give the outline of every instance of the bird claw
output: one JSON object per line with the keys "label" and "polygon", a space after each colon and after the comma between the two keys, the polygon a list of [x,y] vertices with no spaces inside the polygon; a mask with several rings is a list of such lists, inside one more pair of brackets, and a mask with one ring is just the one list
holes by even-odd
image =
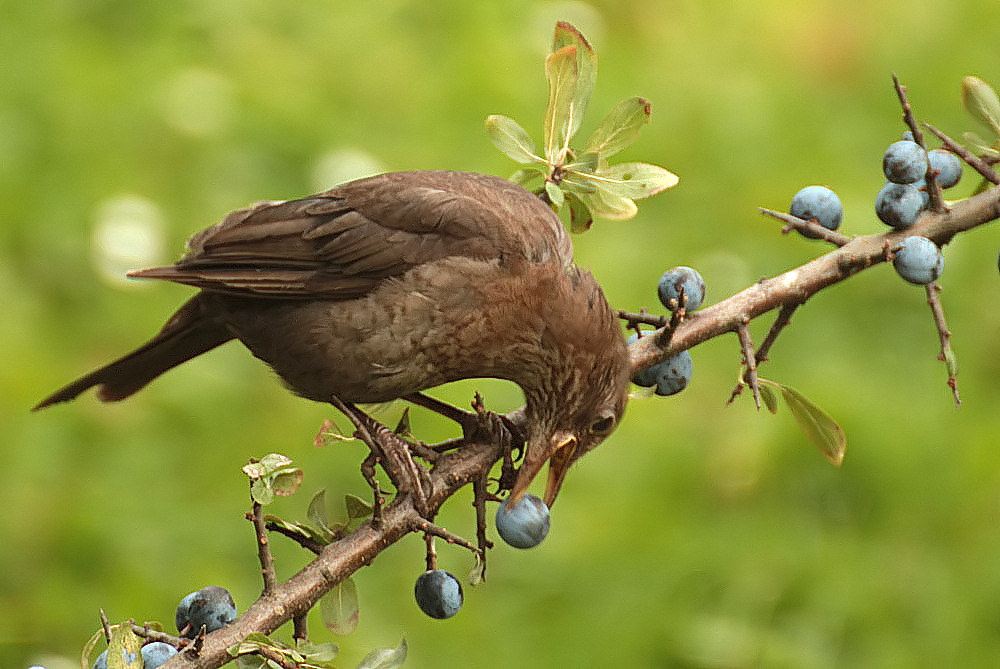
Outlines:
{"label": "bird claw", "polygon": [[330,402],[350,419],[356,429],[356,435],[370,447],[371,453],[362,464],[362,472],[374,492],[376,503],[380,511],[381,492],[374,474],[375,464],[380,464],[398,491],[411,495],[418,513],[425,518],[429,511],[428,495],[431,488],[431,482],[427,470],[416,463],[411,454],[411,444],[388,428],[353,405],[333,397]]}

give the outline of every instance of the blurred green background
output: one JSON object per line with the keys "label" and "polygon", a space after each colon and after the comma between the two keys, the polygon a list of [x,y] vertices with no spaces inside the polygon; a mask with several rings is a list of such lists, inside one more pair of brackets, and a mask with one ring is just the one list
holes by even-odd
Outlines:
{"label": "blurred green background", "polygon": [[[0,45],[0,417],[4,442],[0,482],[0,667],[66,666],[98,626],[99,607],[112,619],[171,620],[179,597],[206,584],[226,585],[244,607],[260,590],[241,467],[249,456],[282,451],[307,468],[304,492],[274,505],[274,512],[299,520],[313,491],[365,494],[359,445],[313,448],[315,429],[333,410],[292,397],[239,345],[229,345],[175,371],[124,404],[100,405],[92,396],[33,415],[28,409],[48,392],[147,339],[189,294],[183,286],[124,283],[124,269],[176,259],[186,237],[255,199],[298,197],[377,169],[454,168],[509,175],[515,167],[490,145],[482,125],[487,113],[510,114],[538,136],[545,97],[542,61],[556,19],[572,20],[591,38],[601,61],[584,137],[618,99],[642,94],[654,104],[653,122],[622,158],[656,161],[681,175],[679,187],[642,204],[638,219],[602,224],[576,241],[578,261],[598,274],[615,306],[655,308],[655,281],[665,268],[684,263],[702,270],[712,302],[824,252],[823,244],[783,235],[755,207],[785,208],[796,189],[815,182],[832,186],[844,200],[848,235],[881,231],[871,203],[882,182],[880,154],[903,130],[889,72],[907,83],[917,114],[955,136],[974,127],[959,105],[959,80],[970,73],[1000,85],[996,0],[933,2],[626,0],[584,2],[346,2],[250,0],[155,2],[43,0],[4,4]],[[695,382],[675,399],[634,401],[622,429],[574,470],[554,510],[552,534],[540,549],[523,552],[500,545],[490,556],[487,584],[467,591],[464,611],[446,623],[425,618],[413,603],[412,583],[423,567],[423,543],[410,536],[357,575],[362,604],[360,628],[342,643],[342,666],[351,667],[370,649],[409,640],[409,667],[972,667],[997,666],[1000,651],[1000,398],[998,230],[990,225],[947,247],[943,297],[961,366],[962,408],[952,405],[924,293],[881,265],[818,296],[796,315],[761,374],[797,387],[839,419],[850,438],[846,462],[835,471],[803,437],[788,413],[757,414],[746,397],[725,407],[740,361],[734,335],[697,347]],[[519,405],[519,392],[501,383],[469,382],[438,393],[463,406],[478,388],[496,410]],[[451,530],[474,535],[469,492],[454,498],[441,519]],[[279,574],[289,576],[308,556],[278,538]],[[462,576],[473,566],[468,552],[442,546],[442,565]],[[451,428],[417,413],[414,429],[427,439],[443,438]],[[975,185],[968,172],[955,198]],[[316,619],[315,639],[330,640]]]}

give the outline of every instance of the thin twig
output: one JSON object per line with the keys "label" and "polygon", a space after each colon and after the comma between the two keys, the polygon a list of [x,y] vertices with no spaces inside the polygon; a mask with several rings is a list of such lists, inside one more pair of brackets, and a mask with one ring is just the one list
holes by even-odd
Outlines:
{"label": "thin twig", "polygon": [[[895,89],[903,111],[903,119],[913,136],[913,140],[926,152],[927,148],[924,141],[923,136],[912,110],[906,91],[906,87],[901,84],[897,76],[893,72],[892,77]],[[946,211],[941,188],[937,182],[936,173],[928,167],[925,177],[926,188],[929,199],[928,209],[935,212],[942,213]]]}
{"label": "thin twig", "polygon": [[[461,546],[475,553],[480,551],[477,547],[468,540],[441,527],[425,519],[421,518],[413,523],[412,530],[422,532],[427,536],[439,537],[449,543]],[[427,567],[432,570],[435,567]]]}
{"label": "thin twig", "polygon": [[752,390],[756,408],[760,411],[761,405],[760,389],[758,381],[756,359],[751,336],[747,320],[737,327],[736,331],[738,335],[741,346],[743,358],[746,370],[742,376],[750,386]]}
{"label": "thin twig", "polygon": [[105,637],[106,641],[110,644],[112,637],[112,633],[110,624],[106,614],[103,608],[99,609],[99,614],[100,620]]}
{"label": "thin twig", "polygon": [[[754,355],[758,369],[760,364],[769,360],[769,352],[780,334],[790,323],[792,314],[803,302],[790,302],[783,305],[780,309],[778,315],[772,324],[764,340]],[[733,390],[727,404],[731,404],[740,394],[747,380],[745,373]]]}
{"label": "thin twig", "polygon": [[819,238],[839,247],[843,246],[850,242],[852,238],[827,228],[811,220],[802,219],[789,214],[766,208],[758,207],[761,213],[786,223],[786,227],[781,231],[786,233],[793,229],[803,232],[807,232],[815,238]]}
{"label": "thin twig", "polygon": [[485,504],[488,495],[487,488],[487,476],[479,477],[473,481],[473,492],[474,496],[473,505],[476,511],[477,527],[477,542],[478,550],[481,560],[480,576],[484,581],[486,577],[486,557],[488,549],[492,548],[493,544],[488,540],[486,532],[487,526]]}
{"label": "thin twig", "polygon": [[293,639],[304,641],[308,640],[308,612],[297,615],[293,619]]}
{"label": "thin twig", "polygon": [[266,521],[265,526],[268,532],[279,534],[288,538],[300,545],[301,547],[306,549],[317,555],[321,552],[325,544],[321,543],[297,533],[271,521]]}
{"label": "thin twig", "polygon": [[965,162],[982,176],[993,184],[1000,185],[1000,175],[985,161],[973,154],[964,147],[956,142],[947,135],[928,123],[922,124],[932,133],[939,138],[947,149],[957,155]]}
{"label": "thin twig", "polygon": [[251,518],[256,536],[258,554],[263,580],[263,595],[270,595],[276,589],[278,582],[275,572],[273,555],[270,549],[269,540],[263,516],[262,506],[258,501],[253,501]]}
{"label": "thin twig", "polygon": [[668,318],[664,316],[651,314],[644,309],[637,313],[629,312],[622,310],[617,310],[617,317],[622,320],[626,320],[626,328],[636,330],[640,324],[652,325],[656,328],[661,328],[665,326],[670,322]]}
{"label": "thin twig", "polygon": [[938,332],[941,345],[941,351],[937,358],[945,363],[948,374],[948,385],[952,391],[956,407],[960,406],[961,402],[957,382],[957,360],[950,344],[952,333],[948,329],[942,304],[939,296],[940,286],[933,282],[925,285],[928,303],[931,309]]}

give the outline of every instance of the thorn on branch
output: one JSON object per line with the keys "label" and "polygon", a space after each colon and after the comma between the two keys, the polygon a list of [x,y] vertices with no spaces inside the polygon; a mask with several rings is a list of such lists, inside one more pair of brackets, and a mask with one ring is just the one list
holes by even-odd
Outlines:
{"label": "thorn on branch", "polygon": [[[744,320],[736,329],[740,342],[742,351],[743,363],[747,369],[742,376],[742,381],[746,381],[752,389],[755,405],[758,411],[761,409],[761,401],[759,383],[758,379],[756,357],[753,346],[751,335],[749,331],[748,320]],[[729,402],[736,396],[737,392],[735,390]]]}
{"label": "thorn on branch", "polygon": [[660,328],[665,327],[671,321],[664,316],[651,314],[642,308],[639,313],[634,313],[621,310],[617,310],[617,317],[622,320],[626,321],[626,328],[638,332],[641,324],[651,325],[656,328]]}
{"label": "thorn on branch", "polygon": [[106,614],[102,607],[99,611],[99,616],[103,632],[107,643],[110,643],[112,638],[112,633],[110,624]]}
{"label": "thorn on branch", "polygon": [[803,232],[807,232],[814,237],[819,238],[840,248],[853,240],[845,235],[829,229],[813,221],[799,218],[790,214],[760,207],[757,209],[763,214],[774,218],[787,224],[781,231],[786,234],[793,229]]}
{"label": "thorn on branch", "polygon": [[937,358],[945,363],[948,375],[947,383],[952,391],[956,407],[961,406],[961,401],[957,381],[957,360],[950,343],[952,334],[947,326],[944,313],[939,294],[941,289],[939,285],[933,282],[925,285],[927,300],[932,312],[938,332],[941,345],[941,351]]}

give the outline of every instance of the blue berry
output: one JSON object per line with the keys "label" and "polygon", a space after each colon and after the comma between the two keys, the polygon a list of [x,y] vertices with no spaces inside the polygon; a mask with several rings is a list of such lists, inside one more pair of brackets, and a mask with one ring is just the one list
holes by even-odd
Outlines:
{"label": "blue berry", "polygon": [[875,205],[876,212],[880,220],[893,227],[899,229],[910,226],[916,221],[924,207],[924,200],[918,188],[912,184],[905,184],[887,183],[879,192],[876,198]]}
{"label": "blue berry", "polygon": [[428,570],[420,575],[415,584],[415,597],[418,605],[423,612],[432,618],[441,619],[447,619],[458,613],[463,603],[463,594],[461,585],[453,575],[443,570]]}
{"label": "blue berry", "polygon": [[176,648],[164,642],[153,642],[145,645],[141,649],[141,653],[143,660],[143,665],[144,669],[156,669],[159,667],[178,652]]}
{"label": "blue berry", "polygon": [[693,374],[693,360],[689,351],[683,351],[678,354],[670,357],[657,364],[651,369],[655,370],[656,382],[655,394],[663,396],[669,396],[680,392],[688,386]]}
{"label": "blue berry", "polygon": [[937,279],[943,270],[944,260],[940,250],[935,243],[925,237],[911,236],[903,240],[900,247],[894,252],[893,265],[899,275],[905,280],[915,284],[927,284]]}
{"label": "blue berry", "polygon": [[[108,648],[100,654],[92,665],[92,669],[107,669],[108,655]],[[136,659],[136,658],[134,653],[129,653],[124,649],[122,649],[122,657],[125,664],[133,663]]]}
{"label": "blue berry", "polygon": [[915,142],[910,140],[900,140],[890,145],[885,152],[883,159],[883,170],[886,177],[890,182],[901,184],[909,184],[917,181],[926,174],[928,167],[928,157],[926,151]]}
{"label": "blue berry", "polygon": [[683,288],[686,301],[685,306],[686,311],[692,311],[698,309],[704,301],[706,288],[704,280],[698,272],[692,268],[684,266],[680,266],[669,270],[662,275],[658,284],[658,295],[661,302],[669,310],[674,311],[680,308],[680,293]]}
{"label": "blue berry", "polygon": [[[824,186],[812,185],[799,190],[793,197],[789,210],[789,214],[805,220],[814,220],[820,225],[831,230],[836,230],[840,225],[843,215],[843,206],[837,195],[830,189]],[[818,236],[812,233],[800,231],[807,238],[818,238]]]}
{"label": "blue berry", "polygon": [[508,508],[509,498],[504,500],[498,509],[495,518],[496,528],[502,539],[511,546],[524,549],[536,546],[544,540],[550,530],[550,511],[542,499],[529,493],[525,493],[513,508]]}
{"label": "blue berry", "polygon": [[197,591],[190,593],[183,598],[178,605],[175,616],[175,622],[179,633],[189,638],[194,638],[199,634],[203,624],[209,633],[219,629],[234,621],[237,616],[237,609],[232,597],[226,589],[218,586],[208,586]]}
{"label": "blue berry", "polygon": [[960,160],[955,154],[943,149],[934,149],[928,153],[930,168],[937,173],[936,179],[939,186],[943,189],[947,189],[956,185],[960,180],[962,173],[962,165]]}

